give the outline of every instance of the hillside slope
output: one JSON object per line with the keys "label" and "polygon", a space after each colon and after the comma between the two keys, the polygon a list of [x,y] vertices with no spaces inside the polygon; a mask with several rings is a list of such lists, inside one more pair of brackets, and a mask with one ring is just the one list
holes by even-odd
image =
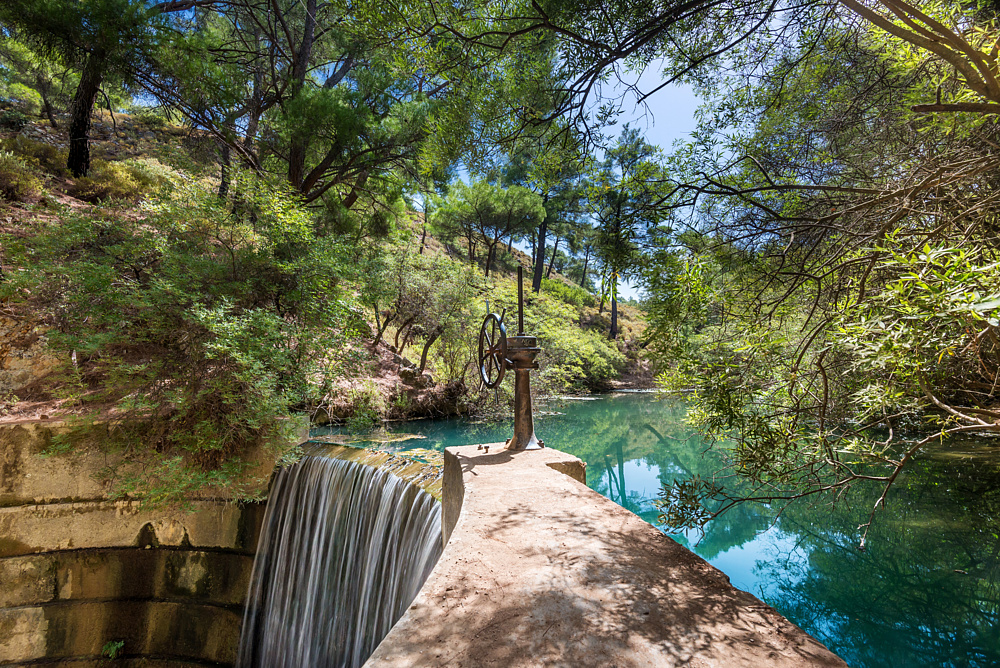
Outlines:
{"label": "hillside slope", "polygon": [[[88,415],[119,416],[153,410],[148,406],[135,408],[122,399],[134,378],[125,383],[114,367],[149,365],[156,352],[151,341],[143,352],[120,341],[109,345],[107,330],[88,338],[73,329],[89,319],[67,317],[67,308],[128,309],[127,305],[86,298],[118,289],[113,279],[85,274],[87,249],[96,244],[80,240],[98,228],[96,239],[114,232],[125,236],[99,251],[103,257],[118,252],[133,256],[110,261],[115,272],[131,261],[139,288],[159,280],[162,246],[184,231],[176,227],[146,240],[148,247],[127,248],[125,237],[141,237],[158,224],[150,221],[172,207],[206,205],[186,200],[194,190],[207,197],[218,189],[219,159],[211,138],[152,117],[102,116],[95,121],[92,136],[93,170],[88,178],[70,179],[64,170],[66,130],[33,123],[18,131],[0,135],[0,260],[5,276],[0,328],[0,420],[16,420]],[[310,412],[317,421],[344,420],[361,429],[385,419],[446,415],[479,410],[486,395],[480,391],[475,358],[478,328],[487,310],[507,310],[509,322],[516,311],[516,266],[530,267],[530,258],[516,249],[501,254],[489,279],[479,267],[469,267],[462,252],[428,233],[419,213],[402,215],[387,238],[343,240],[338,253],[350,255],[338,286],[341,312],[350,322],[326,351],[326,369],[313,368],[306,375],[310,388],[282,394],[296,408]],[[526,329],[540,337],[544,350],[536,386],[540,392],[562,393],[651,386],[652,374],[638,345],[646,325],[638,308],[623,303],[619,308],[622,336],[615,342],[608,341],[609,307],[555,271],[539,295],[526,294]],[[156,410],[175,414],[177,399],[161,391]],[[201,250],[206,257],[225,250],[226,241],[218,234]],[[76,281],[79,291],[72,302],[53,292],[69,292]],[[52,264],[32,275],[33,263],[43,257]],[[211,326],[199,321],[197,328],[211,344]],[[76,226],[82,230],[69,240],[65,229]],[[128,317],[140,328],[145,322],[132,312]],[[187,297],[184,308],[200,300],[197,294]],[[54,280],[57,272],[67,272],[65,280]],[[117,280],[129,280],[125,270]],[[357,262],[367,270],[356,273]]]}

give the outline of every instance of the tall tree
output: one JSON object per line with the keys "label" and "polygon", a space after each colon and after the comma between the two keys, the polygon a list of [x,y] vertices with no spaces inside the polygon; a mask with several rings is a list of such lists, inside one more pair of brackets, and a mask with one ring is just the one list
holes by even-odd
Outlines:
{"label": "tall tree", "polygon": [[104,84],[116,77],[127,83],[134,80],[136,71],[147,64],[165,23],[163,18],[166,14],[189,10],[194,7],[213,4],[215,0],[166,0],[159,2],[144,0],[91,0],[85,3],[74,0],[8,0],[0,5],[0,24],[15,32],[18,37],[39,51],[77,69],[80,77],[70,109],[68,168],[74,176],[86,176],[90,167],[89,134],[94,106]]}
{"label": "tall tree", "polygon": [[656,227],[665,215],[659,205],[663,195],[658,185],[661,178],[661,168],[658,149],[646,142],[637,129],[625,124],[617,142],[595,168],[588,194],[590,212],[597,224],[597,253],[604,269],[603,281],[610,295],[611,311],[610,338],[617,339],[617,290],[619,282],[637,266],[640,241],[649,230]]}
{"label": "tall tree", "polygon": [[14,99],[37,110],[41,116],[47,119],[53,128],[59,127],[56,117],[56,109],[67,108],[72,97],[72,92],[77,82],[77,77],[70,69],[36,53],[26,45],[12,38],[0,38],[0,95],[8,99]]}
{"label": "tall tree", "polygon": [[541,198],[526,188],[518,186],[503,188],[484,181],[478,181],[469,186],[460,183],[452,188],[448,198],[437,214],[438,224],[464,235],[469,251],[469,262],[475,261],[475,247],[480,240],[486,246],[485,271],[487,277],[495,261],[497,248],[506,240],[534,229],[546,215]]}
{"label": "tall tree", "polygon": [[527,134],[514,141],[504,172],[504,181],[529,188],[541,197],[546,213],[533,237],[533,271],[532,288],[536,293],[540,291],[542,279],[546,272],[547,240],[549,232],[556,226],[563,228],[561,236],[567,236],[578,223],[584,211],[582,204],[584,193],[583,179],[587,160],[581,139],[568,131],[564,123],[553,123],[543,135]]}
{"label": "tall tree", "polygon": [[[703,242],[696,261],[656,287],[684,308],[653,314],[653,331],[666,340],[681,320],[702,321],[699,349],[674,356],[682,377],[700,384],[705,430],[735,439],[734,463],[762,497],[789,499],[811,494],[840,493],[863,481],[884,486],[872,512],[881,507],[899,474],[929,442],[970,431],[998,431],[995,376],[999,368],[995,309],[1000,302],[997,274],[997,126],[980,107],[939,109],[972,112],[939,117],[917,102],[940,95],[942,108],[976,92],[952,62],[915,51],[915,42],[854,21],[786,45],[770,56],[767,70],[748,73],[746,61],[703,78],[711,106],[692,142],[675,155],[670,172],[681,180],[669,201],[677,208],[676,224],[694,226]],[[946,21],[938,9],[935,30],[957,44],[997,30],[993,18],[953,10]],[[710,482],[693,480],[668,492],[669,505],[682,506],[681,496],[716,495]],[[902,429],[931,421],[935,432],[901,443]],[[895,19],[916,30],[912,12],[900,5]],[[718,284],[705,280],[707,265]]]}

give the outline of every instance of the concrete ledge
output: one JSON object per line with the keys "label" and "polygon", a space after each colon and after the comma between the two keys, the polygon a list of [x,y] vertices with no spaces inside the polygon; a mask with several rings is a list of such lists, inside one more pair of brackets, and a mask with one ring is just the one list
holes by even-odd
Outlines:
{"label": "concrete ledge", "polygon": [[724,574],[629,512],[564,473],[583,471],[580,460],[550,449],[510,454],[498,445],[487,455],[470,446],[446,450],[444,494],[445,526],[454,521],[449,542],[435,570],[412,605],[365,665],[373,667],[576,666],[713,666],[726,667],[845,666],[844,662],[807,634],[754,597],[733,587]]}
{"label": "concrete ledge", "polygon": [[0,608],[41,605],[55,602],[121,599],[151,599],[201,602],[241,609],[246,597],[254,557],[228,552],[128,548],[124,549],[99,549],[49,553],[0,559]]}
{"label": "concrete ledge", "polygon": [[[112,639],[124,640],[123,653],[138,652],[150,655],[216,663],[230,663],[234,661],[242,617],[240,612],[201,604],[152,601],[109,601],[105,602],[71,602],[44,606],[0,609],[0,663],[87,657],[100,657],[104,643]],[[40,628],[49,631],[43,635],[38,632]]]}
{"label": "concrete ledge", "polygon": [[137,501],[89,501],[77,503],[64,503],[0,508],[0,557],[82,548],[183,546],[230,549],[252,555],[255,550],[264,508],[260,503],[240,505],[215,501],[192,501],[193,512],[185,513],[167,509],[144,510]]}
{"label": "concrete ledge", "polygon": [[[70,426],[58,421],[28,421],[14,424],[0,424],[0,507],[65,503],[107,499],[110,473],[115,468],[118,475],[128,473],[142,475],[146,461],[126,461],[122,452],[109,452],[102,443],[109,441],[108,425],[103,423]],[[277,453],[273,443],[255,448],[240,456],[249,465],[240,477],[240,484],[247,495],[266,496]],[[230,497],[226,490],[207,488],[188,492],[186,499],[225,500]],[[43,455],[57,437],[67,439],[72,445],[71,452],[58,455]],[[308,438],[308,423],[303,419],[294,418],[292,423],[298,433],[290,440],[299,444]]]}

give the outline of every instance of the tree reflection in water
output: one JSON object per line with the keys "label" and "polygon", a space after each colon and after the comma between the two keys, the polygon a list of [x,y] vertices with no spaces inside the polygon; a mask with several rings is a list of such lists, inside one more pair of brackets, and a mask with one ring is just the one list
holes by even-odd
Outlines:
{"label": "tree reflection in water", "polygon": [[[895,666],[1000,666],[1000,448],[971,440],[937,451],[914,464],[891,493],[886,511],[877,516],[865,551],[858,550],[858,525],[865,520],[880,490],[857,486],[837,505],[799,503],[780,513],[761,504],[743,504],[710,523],[703,534],[671,535],[732,576],[733,583],[759,596],[829,646],[855,668]],[[653,524],[658,514],[654,504],[661,485],[691,474],[710,475],[722,466],[718,455],[684,424],[684,404],[647,395],[622,395],[590,401],[548,401],[543,408],[558,415],[540,415],[535,429],[548,445],[571,453],[586,461],[589,486]],[[425,436],[401,445],[423,448],[501,441],[509,436],[510,424],[470,424],[452,419],[395,425],[391,431]]]}

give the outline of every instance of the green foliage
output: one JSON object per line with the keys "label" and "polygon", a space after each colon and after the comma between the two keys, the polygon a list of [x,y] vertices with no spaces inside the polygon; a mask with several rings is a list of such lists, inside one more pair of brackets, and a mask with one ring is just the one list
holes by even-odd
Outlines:
{"label": "green foliage", "polygon": [[435,213],[434,226],[443,232],[446,239],[463,239],[468,252],[468,260],[473,263],[476,259],[476,248],[481,242],[486,248],[485,268],[488,275],[494,263],[499,245],[505,240],[523,235],[534,229],[547,216],[540,197],[525,187],[515,186],[505,188],[483,181],[478,181],[469,186],[459,182],[452,188],[448,196]]}
{"label": "green foliage", "polygon": [[122,162],[107,162],[95,160],[89,175],[76,179],[68,192],[73,196],[87,202],[97,203],[113,200],[135,201],[150,193],[155,189],[170,184],[165,171],[156,161],[141,161],[130,159]]}
{"label": "green foliage", "polygon": [[28,117],[18,110],[12,109],[7,109],[0,112],[0,130],[19,132],[27,126],[29,122]]}
{"label": "green foliage", "polygon": [[66,213],[29,244],[5,243],[20,270],[11,274],[3,289],[9,299],[30,291],[36,313],[47,314],[58,326],[50,334],[50,346],[75,355],[79,366],[74,400],[94,411],[112,410],[115,418],[107,445],[148,464],[142,475],[119,477],[116,491],[160,503],[180,497],[186,489],[232,483],[241,469],[241,454],[263,443],[279,440],[289,425],[283,418],[291,407],[309,399],[325,374],[336,373],[337,361],[328,359],[352,333],[341,324],[352,321],[340,286],[348,258],[336,240],[315,235],[310,216],[294,195],[274,184],[241,174],[235,180],[230,201],[194,185],[183,184],[144,205],[137,216]]}
{"label": "green foliage", "polygon": [[11,34],[0,40],[0,99],[9,100],[14,109],[29,115],[54,113],[59,108],[67,109],[72,98],[72,91],[78,82],[78,75],[34,50]]}
{"label": "green foliage", "polygon": [[390,249],[379,248],[365,259],[361,300],[369,309],[376,323],[378,337],[384,336],[390,326],[396,331],[393,343],[401,353],[412,340],[423,339],[420,354],[421,369],[426,366],[427,358],[432,349],[446,368],[446,379],[466,381],[467,357],[460,352],[463,347],[457,343],[467,337],[466,324],[470,315],[474,275],[468,267],[447,257],[415,254],[411,248],[404,246]]}
{"label": "green foliage", "polygon": [[132,115],[133,119],[145,126],[151,129],[156,130],[165,128],[168,124],[168,118],[159,110],[146,107],[140,107]]}
{"label": "green foliage", "polygon": [[113,660],[118,658],[123,649],[125,644],[124,640],[119,640],[115,641],[108,641],[103,645],[101,655]]}
{"label": "green foliage", "polygon": [[596,306],[597,303],[594,295],[588,291],[577,286],[568,285],[561,281],[542,278],[542,291],[567,304],[579,308],[585,306]]}
{"label": "green foliage", "polygon": [[43,173],[61,176],[65,174],[65,167],[67,152],[52,145],[42,142],[29,139],[21,135],[8,139],[0,140],[0,148],[16,155]]}
{"label": "green foliage", "polygon": [[11,201],[25,202],[37,198],[41,192],[41,181],[31,173],[29,165],[12,153],[5,151],[0,151],[0,199]]}
{"label": "green foliage", "polygon": [[[526,297],[525,318],[525,329],[538,337],[542,353],[538,360],[541,368],[538,378],[538,385],[544,392],[559,393],[605,389],[609,381],[617,376],[625,364],[625,357],[615,344],[597,331],[580,329],[580,312],[573,307],[544,293],[530,298]],[[507,323],[516,323],[517,303],[517,286],[515,280],[500,279],[489,293],[491,309],[498,312],[507,307]],[[508,326],[508,335],[514,331]],[[474,333],[478,337],[478,327]]]}
{"label": "green foliage", "polygon": [[349,400],[354,409],[352,415],[346,420],[346,428],[349,433],[358,434],[370,432],[381,425],[387,409],[385,399],[377,385],[371,381],[363,381],[360,385],[349,390]]}
{"label": "green foliage", "polygon": [[886,245],[866,252],[886,257],[879,269],[891,278],[869,302],[861,305],[846,300],[837,306],[841,313],[832,340],[851,354],[853,372],[865,379],[852,397],[860,412],[857,419],[866,420],[898,412],[913,412],[938,394],[947,401],[975,402],[978,394],[991,390],[1000,369],[1000,323],[995,314],[1000,305],[1000,273],[997,255],[989,250],[924,245],[920,250],[907,252],[899,249],[894,235],[887,236]]}

